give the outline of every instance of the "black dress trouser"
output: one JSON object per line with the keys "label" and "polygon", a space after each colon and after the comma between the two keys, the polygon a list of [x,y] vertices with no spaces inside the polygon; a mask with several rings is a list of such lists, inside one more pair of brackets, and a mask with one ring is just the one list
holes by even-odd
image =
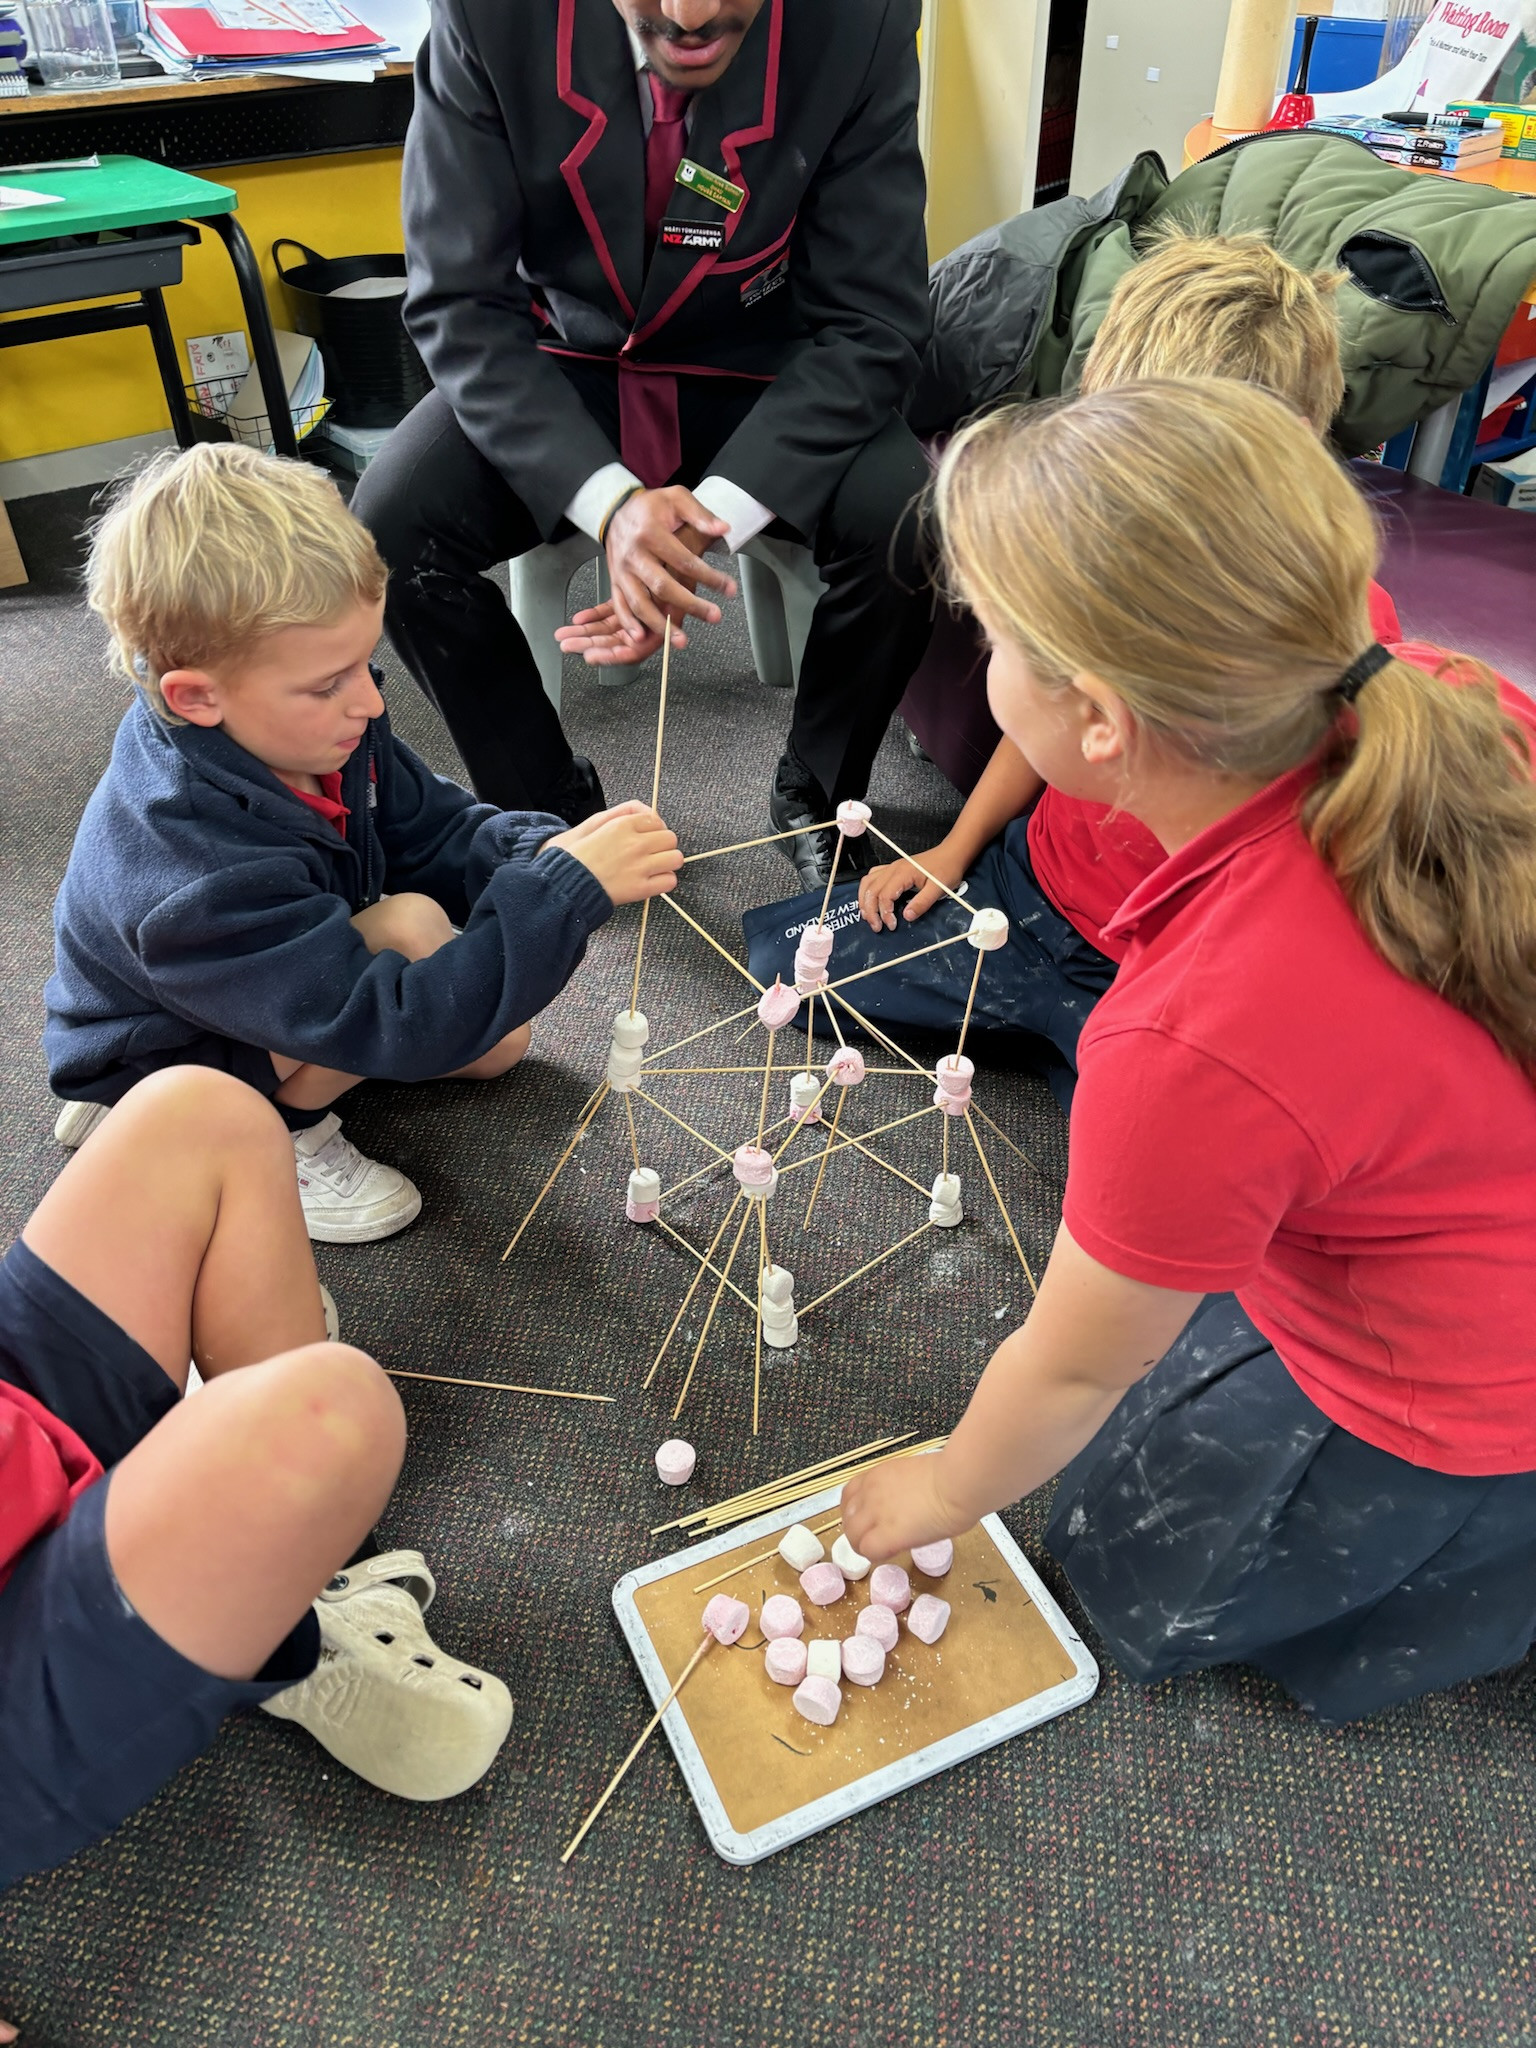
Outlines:
{"label": "black dress trouser", "polygon": [[[400,424],[359,483],[352,507],[371,531],[392,574],[385,618],[396,651],[444,718],[478,796],[507,809],[545,809],[570,768],[571,750],[522,631],[484,570],[537,546],[543,538],[531,514],[497,470],[466,438],[445,399],[433,391]],[[790,749],[832,802],[863,795],[886,727],[926,647],[932,616],[931,570],[915,501],[929,478],[926,457],[908,428],[895,414],[852,460],[808,540],[827,588],[818,605],[802,665],[789,736]],[[696,485],[762,392],[761,383],[701,377],[680,379],[681,478]],[[617,373],[599,365],[561,361],[588,410],[619,444]],[[778,523],[768,531],[798,540],[795,531]]]}

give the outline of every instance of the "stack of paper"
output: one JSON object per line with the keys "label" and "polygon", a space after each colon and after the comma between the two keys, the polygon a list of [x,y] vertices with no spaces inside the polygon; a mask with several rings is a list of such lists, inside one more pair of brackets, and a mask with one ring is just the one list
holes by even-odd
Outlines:
{"label": "stack of paper", "polygon": [[271,71],[329,78],[371,78],[396,47],[339,0],[207,0],[201,5],[164,4],[149,0],[146,31],[139,38],[141,47],[174,76],[199,79]]}
{"label": "stack of paper", "polygon": [[[312,339],[279,329],[274,333],[296,435],[301,441],[327,412],[322,359]],[[275,446],[271,433],[267,400],[254,365],[242,379],[223,416],[234,439],[273,454]]]}

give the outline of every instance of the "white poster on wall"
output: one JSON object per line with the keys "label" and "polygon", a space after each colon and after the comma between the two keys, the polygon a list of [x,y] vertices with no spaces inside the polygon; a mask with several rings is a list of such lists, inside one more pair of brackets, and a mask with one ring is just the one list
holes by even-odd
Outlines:
{"label": "white poster on wall", "polygon": [[1536,0],[1505,0],[1490,9],[1472,0],[1439,0],[1398,64],[1374,82],[1349,91],[1315,96],[1318,116],[1442,110],[1450,100],[1476,97],[1493,79],[1521,33],[1536,33]]}

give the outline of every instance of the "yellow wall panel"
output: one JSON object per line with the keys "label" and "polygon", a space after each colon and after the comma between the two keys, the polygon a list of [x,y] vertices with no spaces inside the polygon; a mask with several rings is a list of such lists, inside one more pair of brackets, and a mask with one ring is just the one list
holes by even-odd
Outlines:
{"label": "yellow wall panel", "polygon": [[[0,460],[11,460],[167,429],[169,421],[147,329],[66,339],[0,351]],[[399,149],[230,168],[209,175],[239,194],[238,218],[257,252],[278,326],[286,324],[285,302],[270,258],[271,243],[281,235],[293,236],[328,256],[402,250]],[[184,281],[165,292],[169,321],[179,344],[187,337],[244,327],[239,295],[223,244],[205,229],[201,246],[185,252]]]}

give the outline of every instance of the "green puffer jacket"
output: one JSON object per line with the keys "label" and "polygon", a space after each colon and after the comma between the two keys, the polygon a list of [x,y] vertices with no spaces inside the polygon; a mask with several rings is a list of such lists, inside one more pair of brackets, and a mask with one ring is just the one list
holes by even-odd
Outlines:
{"label": "green puffer jacket", "polygon": [[[1477,383],[1536,273],[1536,200],[1442,177],[1417,175],[1386,164],[1352,139],[1292,129],[1248,138],[1212,155],[1169,182],[1156,158],[1144,157],[1095,200],[1058,202],[1077,211],[1054,228],[1055,207],[1041,208],[991,235],[1012,238],[1013,280],[1023,275],[1017,253],[1027,242],[1036,287],[1034,317],[1020,318],[1025,302],[981,237],[933,267],[935,337],[930,359],[944,374],[919,388],[920,426],[932,430],[938,404],[954,419],[1000,396],[1047,396],[1073,389],[1111,294],[1150,232],[1172,221],[1201,233],[1260,232],[1301,267],[1340,267],[1349,275],[1339,299],[1346,396],[1333,438],[1348,455],[1373,448]],[[997,281],[989,294],[983,272]]]}

